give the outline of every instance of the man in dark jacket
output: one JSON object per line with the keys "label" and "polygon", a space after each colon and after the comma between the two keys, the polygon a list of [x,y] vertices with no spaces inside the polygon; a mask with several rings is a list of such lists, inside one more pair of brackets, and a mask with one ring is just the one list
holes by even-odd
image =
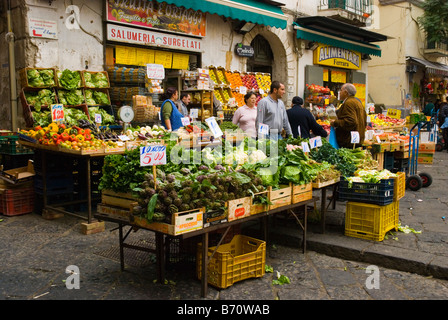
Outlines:
{"label": "man in dark jacket", "polygon": [[[438,126],[441,127],[444,123],[447,116],[448,118],[448,104],[445,100],[445,102],[442,102],[439,110],[438,119]],[[444,149],[448,149],[448,128],[443,128],[442,130],[442,134],[444,142]]]}
{"label": "man in dark jacket", "polygon": [[351,142],[351,132],[356,130],[359,134],[359,144],[356,144],[355,147],[361,146],[365,139],[365,135],[367,116],[365,109],[359,99],[355,98],[356,92],[356,87],[350,83],[346,83],[341,87],[340,94],[340,98],[343,102],[337,113],[337,120],[332,121],[331,124],[336,130],[336,137],[338,144],[341,148],[353,148],[353,144]]}
{"label": "man in dark jacket", "polygon": [[[314,117],[309,110],[302,107],[303,103],[303,99],[301,97],[295,96],[292,100],[293,107],[287,111],[288,118],[294,138],[300,137],[305,138],[310,138],[310,129],[314,135],[323,137],[327,137],[328,133],[317,123]],[[299,126],[300,128],[300,135],[299,132]]]}

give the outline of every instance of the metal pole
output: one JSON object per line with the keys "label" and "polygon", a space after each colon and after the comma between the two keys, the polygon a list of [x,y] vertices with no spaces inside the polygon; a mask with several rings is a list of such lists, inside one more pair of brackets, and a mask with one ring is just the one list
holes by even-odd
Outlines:
{"label": "metal pole", "polygon": [[18,131],[17,128],[17,94],[15,68],[16,68],[15,57],[15,51],[14,47],[15,43],[14,38],[14,34],[12,30],[11,7],[11,2],[12,1],[8,0],[7,17],[8,38],[7,39],[9,46],[9,62],[10,84],[10,92],[11,114],[11,123],[12,131],[14,132]]}

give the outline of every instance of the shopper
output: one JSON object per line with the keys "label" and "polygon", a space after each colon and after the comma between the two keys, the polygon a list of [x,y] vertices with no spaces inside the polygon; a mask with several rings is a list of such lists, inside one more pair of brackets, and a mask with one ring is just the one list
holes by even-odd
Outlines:
{"label": "shopper", "polygon": [[294,138],[300,137],[305,138],[311,138],[310,130],[315,136],[327,137],[328,135],[327,131],[322,128],[316,121],[314,117],[310,111],[302,107],[303,103],[303,98],[296,96],[292,100],[292,108],[287,110],[287,114],[292,132]]}
{"label": "shopper", "polygon": [[270,92],[268,96],[260,100],[257,106],[257,117],[255,123],[256,132],[260,135],[258,131],[260,124],[269,125],[269,135],[274,135],[274,138],[278,139],[282,139],[282,130],[285,130],[287,136],[291,136],[292,134],[291,128],[288,119],[285,106],[281,99],[285,92],[285,85],[277,81],[273,81],[270,88]]}
{"label": "shopper", "polygon": [[176,131],[178,129],[183,126],[182,121],[183,116],[176,106],[175,102],[178,98],[178,92],[176,88],[170,87],[166,90],[164,97],[164,101],[162,105],[160,113],[161,113],[162,125],[168,130]]}
{"label": "shopper", "polygon": [[[448,103],[445,101],[446,102],[442,102],[439,110],[438,119],[438,126],[441,127],[442,127],[445,121],[445,120],[448,116]],[[444,144],[444,148],[442,149],[448,149],[448,127],[446,128],[442,128],[442,135]]]}
{"label": "shopper", "polygon": [[240,129],[244,131],[249,137],[256,138],[257,136],[257,132],[255,127],[255,123],[257,115],[256,99],[257,99],[256,95],[253,91],[249,91],[244,97],[245,105],[237,109],[235,112],[232,120],[233,124],[238,125]]}
{"label": "shopper", "polygon": [[425,106],[423,112],[426,116],[432,116],[432,113],[435,107],[435,106],[431,100],[429,100],[427,104]]}
{"label": "shopper", "polygon": [[180,98],[176,103],[179,111],[181,112],[184,117],[189,117],[189,112],[187,106],[190,104],[191,98],[190,94],[183,92],[185,93],[181,93]]}
{"label": "shopper", "polygon": [[356,144],[355,147],[361,146],[365,137],[367,114],[360,100],[355,97],[356,93],[356,87],[350,83],[346,83],[341,87],[340,94],[340,99],[343,101],[341,106],[337,111],[337,120],[330,121],[331,126],[335,128],[337,144],[342,148],[353,148],[354,146],[351,142],[351,132],[356,130],[359,134],[359,144]]}

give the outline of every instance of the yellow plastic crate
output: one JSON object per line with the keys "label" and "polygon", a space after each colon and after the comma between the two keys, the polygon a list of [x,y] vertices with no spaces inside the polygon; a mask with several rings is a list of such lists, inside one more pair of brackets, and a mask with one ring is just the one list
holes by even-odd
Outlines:
{"label": "yellow plastic crate", "polygon": [[377,205],[355,202],[347,202],[346,206],[345,225],[345,236],[360,238],[368,240],[380,241],[384,240],[385,234],[392,229],[398,230],[399,208],[399,202],[397,201],[387,205]]}
{"label": "yellow plastic crate", "polygon": [[[231,286],[236,282],[255,277],[262,277],[265,272],[265,265],[266,245],[265,241],[260,240],[242,235],[235,235],[230,243],[220,245],[208,264],[208,283],[214,286],[222,289]],[[201,279],[202,269],[202,243],[198,243],[196,268],[198,279]],[[216,247],[210,247],[208,250],[208,255],[210,258]]]}
{"label": "yellow plastic crate", "polygon": [[403,172],[397,172],[397,177],[395,178],[394,185],[394,201],[397,201],[404,197],[405,193],[406,185],[406,174]]}

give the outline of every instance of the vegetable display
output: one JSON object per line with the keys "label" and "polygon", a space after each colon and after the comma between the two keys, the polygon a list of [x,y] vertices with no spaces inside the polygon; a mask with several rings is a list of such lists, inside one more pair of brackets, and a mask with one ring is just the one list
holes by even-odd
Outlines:
{"label": "vegetable display", "polygon": [[106,73],[102,72],[90,72],[84,71],[83,75],[85,83],[85,86],[89,88],[105,88],[109,87],[109,84],[108,79]]}
{"label": "vegetable display", "polygon": [[73,106],[80,105],[85,103],[85,98],[82,90],[80,89],[77,89],[73,90],[58,90],[58,98],[60,103],[64,105],[69,105]]}
{"label": "vegetable display", "polygon": [[101,115],[102,123],[100,124],[105,125],[111,125],[115,124],[115,120],[114,116],[109,114],[106,110],[101,108],[102,107],[88,107],[88,108],[90,119],[95,119],[95,114],[99,114]]}
{"label": "vegetable display", "polygon": [[64,69],[66,70],[56,72],[58,73],[58,79],[59,85],[63,88],[67,90],[73,90],[81,87],[81,76],[79,71],[72,71],[68,69]]}
{"label": "vegetable display", "polygon": [[108,97],[107,93],[100,91],[98,91],[87,89],[86,88],[85,93],[86,103],[89,105],[110,105],[109,97]]}
{"label": "vegetable display", "polygon": [[25,92],[25,97],[28,104],[33,107],[35,111],[40,111],[42,106],[49,106],[56,103],[56,99],[55,97],[56,95],[54,91],[49,89],[42,89],[40,90],[35,92],[33,91],[29,91]]}
{"label": "vegetable display", "polygon": [[28,85],[31,87],[51,87],[55,86],[54,75],[54,71],[51,69],[28,69],[26,73],[27,77]]}

